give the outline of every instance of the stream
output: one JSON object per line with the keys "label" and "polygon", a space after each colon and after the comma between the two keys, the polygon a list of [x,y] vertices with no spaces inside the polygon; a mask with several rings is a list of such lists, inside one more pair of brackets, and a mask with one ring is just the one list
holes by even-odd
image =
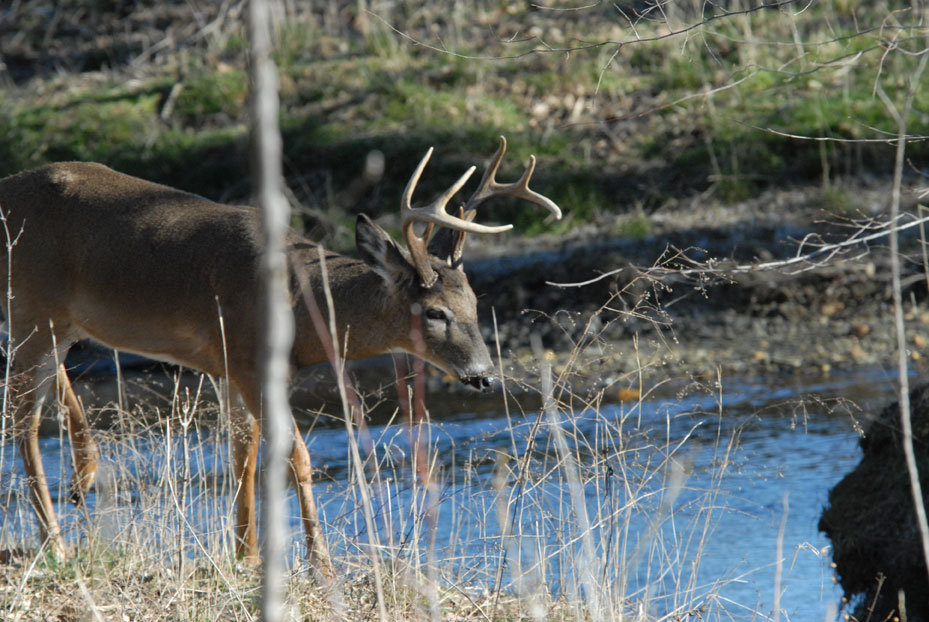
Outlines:
{"label": "stream", "polygon": [[[321,471],[315,487],[326,535],[336,560],[366,560],[371,539],[392,553],[383,558],[417,566],[440,581],[479,593],[499,583],[529,600],[562,595],[595,604],[623,600],[657,617],[674,612],[715,612],[724,619],[773,619],[776,606],[782,619],[823,620],[836,609],[842,594],[832,577],[830,543],[816,527],[830,489],[859,461],[858,432],[893,398],[894,376],[886,369],[865,368],[822,376],[781,375],[663,383],[638,400],[521,412],[518,398],[483,400],[477,416],[462,396],[436,402],[431,426],[412,431],[399,423],[372,425],[359,438],[362,455],[376,448],[364,471],[372,490],[373,535],[365,520],[344,426],[317,428],[306,437],[315,468]],[[102,459],[96,491],[88,496],[88,513],[67,503],[68,443],[58,435],[42,436],[42,449],[50,486],[58,497],[63,529],[70,540],[94,537],[116,542],[131,531],[133,542],[201,559],[203,548],[230,546],[231,490],[225,435],[193,419],[185,427],[133,422],[100,433]],[[0,541],[4,548],[29,543],[35,532],[20,461],[8,440],[0,452]],[[292,519],[293,568],[298,571],[303,557],[300,525]],[[432,486],[421,485],[427,464],[432,464]],[[299,513],[292,497],[292,517]]]}

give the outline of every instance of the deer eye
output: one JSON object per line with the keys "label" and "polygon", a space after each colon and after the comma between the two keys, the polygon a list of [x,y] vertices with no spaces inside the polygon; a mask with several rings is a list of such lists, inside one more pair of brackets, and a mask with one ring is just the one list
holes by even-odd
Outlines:
{"label": "deer eye", "polygon": [[425,315],[427,319],[431,320],[447,322],[449,321],[448,315],[445,310],[438,308],[429,308],[425,310]]}

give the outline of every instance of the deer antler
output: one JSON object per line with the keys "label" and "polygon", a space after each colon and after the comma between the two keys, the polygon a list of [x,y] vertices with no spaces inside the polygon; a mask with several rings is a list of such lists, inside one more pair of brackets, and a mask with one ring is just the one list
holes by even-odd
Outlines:
{"label": "deer antler", "polygon": [[[477,190],[460,210],[461,217],[451,216],[445,209],[449,201],[464,185],[477,167],[472,166],[450,187],[430,204],[416,209],[411,206],[412,194],[433,151],[429,149],[410,178],[402,197],[403,231],[412,260],[425,288],[430,288],[438,277],[430,264],[427,246],[435,224],[460,232],[455,241],[451,258],[453,263],[459,262],[466,233],[500,233],[511,229],[513,225],[487,226],[472,222],[478,206],[487,200],[500,196],[511,196],[524,199],[547,208],[557,219],[561,219],[561,211],[555,203],[546,197],[531,190],[528,185],[535,166],[535,156],[530,156],[529,165],[517,182],[506,184],[496,182],[495,175],[506,149],[505,137],[500,136],[500,145],[490,166],[485,173]],[[426,230],[419,236],[413,231],[413,222],[427,222]]]}
{"label": "deer antler", "polygon": [[[434,284],[437,276],[429,261],[427,247],[435,223],[456,230],[478,233],[498,233],[511,229],[512,225],[493,227],[482,225],[452,216],[444,210],[453,195],[457,193],[477,168],[472,166],[450,187],[431,203],[423,207],[413,208],[411,204],[412,195],[424,169],[434,150],[430,148],[420,162],[410,179],[402,196],[401,207],[403,218],[403,231],[414,266],[419,274],[423,284],[427,289]],[[422,236],[418,236],[413,229],[413,222],[426,222],[427,226]]]}
{"label": "deer antler", "polygon": [[464,207],[466,212],[473,211],[486,200],[500,196],[510,196],[524,199],[548,209],[556,219],[561,219],[562,213],[560,209],[552,200],[530,189],[528,184],[535,168],[536,160],[535,155],[530,155],[528,165],[520,179],[516,182],[505,184],[497,183],[495,176],[506,150],[507,143],[505,137],[500,136],[500,144],[492,162],[482,177],[479,187],[468,200]]}
{"label": "deer antler", "polygon": [[[530,155],[528,166],[519,180],[508,184],[502,184],[496,181],[495,176],[506,150],[506,138],[500,135],[500,144],[492,162],[483,175],[479,187],[472,195],[461,209],[461,218],[470,221],[475,217],[478,206],[489,199],[501,196],[511,196],[524,199],[548,209],[557,220],[561,220],[562,214],[560,209],[553,201],[529,188],[529,182],[535,168],[536,160],[535,155]],[[460,261],[466,236],[466,230],[461,230],[456,238],[451,256],[452,263],[457,265]]]}

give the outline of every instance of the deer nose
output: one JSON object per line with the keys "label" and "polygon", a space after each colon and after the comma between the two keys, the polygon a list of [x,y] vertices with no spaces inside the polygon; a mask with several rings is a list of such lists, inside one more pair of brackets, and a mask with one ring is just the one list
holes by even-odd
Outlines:
{"label": "deer nose", "polygon": [[491,389],[496,381],[495,377],[491,375],[482,376],[470,376],[461,379],[463,383],[481,391],[486,391]]}

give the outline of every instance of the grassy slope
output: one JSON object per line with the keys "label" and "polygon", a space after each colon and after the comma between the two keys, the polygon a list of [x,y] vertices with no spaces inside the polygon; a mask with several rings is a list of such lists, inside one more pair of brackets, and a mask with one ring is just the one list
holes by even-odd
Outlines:
{"label": "grassy slope", "polygon": [[[647,213],[691,193],[709,191],[720,202],[738,201],[773,185],[814,182],[830,191],[839,180],[887,173],[891,150],[884,143],[824,142],[817,139],[884,139],[895,128],[873,90],[879,84],[897,97],[914,60],[902,53],[885,54],[887,40],[922,33],[898,28],[921,18],[906,11],[894,13],[885,5],[851,8],[853,3],[823,2],[729,15],[707,10],[703,26],[689,1],[672,5],[675,12],[628,21],[612,4],[571,11],[530,10],[523,3],[405,4],[403,10],[373,1],[370,14],[354,14],[355,2],[343,9],[294,15],[281,30],[279,52],[287,174],[298,199],[323,219],[339,221],[357,211],[392,212],[411,166],[430,144],[440,148],[421,189],[424,195],[445,185],[462,169],[492,152],[496,135],[506,133],[511,146],[510,172],[532,151],[541,157],[537,186],[582,220],[638,209]],[[135,55],[106,40],[69,63],[73,68],[113,65],[113,71],[36,78],[2,93],[0,175],[56,160],[99,160],[121,170],[228,201],[247,198],[245,45],[240,21],[226,15],[214,33],[153,57],[146,65],[123,63]],[[366,156],[375,149],[386,155],[384,176],[360,184]],[[535,213],[505,206],[500,216],[531,228]],[[926,117],[913,115],[911,133],[927,134]],[[909,151],[917,163],[926,151],[919,141]],[[916,109],[927,109],[929,91],[918,95]],[[45,31],[26,29],[27,41]]]}

